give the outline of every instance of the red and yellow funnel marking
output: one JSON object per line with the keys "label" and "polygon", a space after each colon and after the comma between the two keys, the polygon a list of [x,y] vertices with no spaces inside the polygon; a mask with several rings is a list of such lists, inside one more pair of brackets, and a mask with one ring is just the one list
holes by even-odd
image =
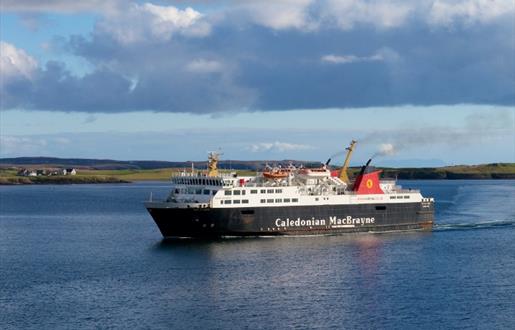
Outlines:
{"label": "red and yellow funnel marking", "polygon": [[358,194],[385,194],[380,187],[379,180],[379,175],[382,171],[373,171],[375,172],[368,173],[358,176],[355,182],[354,187],[354,191]]}

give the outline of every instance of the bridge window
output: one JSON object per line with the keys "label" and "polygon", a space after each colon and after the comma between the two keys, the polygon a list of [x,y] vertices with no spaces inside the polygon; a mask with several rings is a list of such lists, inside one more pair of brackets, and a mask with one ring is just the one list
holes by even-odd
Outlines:
{"label": "bridge window", "polygon": [[257,194],[258,191],[256,190],[251,190],[250,193],[253,194]]}
{"label": "bridge window", "polygon": [[277,203],[281,203],[282,201],[282,199],[275,199],[276,204]]}
{"label": "bridge window", "polygon": [[232,195],[232,191],[228,190],[226,190],[225,193],[226,196],[228,196]]}
{"label": "bridge window", "polygon": [[230,200],[225,200],[225,204],[231,204],[232,201]]}
{"label": "bridge window", "polygon": [[233,193],[233,195],[240,195],[240,190],[234,190]]}
{"label": "bridge window", "polygon": [[296,203],[294,202],[298,202],[298,198],[294,198],[293,197],[292,202]]}
{"label": "bridge window", "polygon": [[284,201],[285,203],[289,203],[290,201],[290,199],[289,198],[285,198]]}
{"label": "bridge window", "polygon": [[274,199],[267,199],[267,203],[274,203]]}
{"label": "bridge window", "polygon": [[275,189],[275,193],[282,193],[282,189]]}
{"label": "bridge window", "polygon": [[240,200],[235,200],[234,199],[233,204],[240,204]]}
{"label": "bridge window", "polygon": [[274,193],[274,190],[273,189],[269,189],[268,188],[267,193]]}
{"label": "bridge window", "polygon": [[266,203],[266,200],[265,199],[261,199],[260,202],[261,203]]}
{"label": "bridge window", "polygon": [[261,189],[260,192],[261,193],[263,194],[267,192],[266,191],[265,189]]}
{"label": "bridge window", "polygon": [[244,199],[243,201],[242,199],[242,204],[248,204],[249,202],[249,200]]}

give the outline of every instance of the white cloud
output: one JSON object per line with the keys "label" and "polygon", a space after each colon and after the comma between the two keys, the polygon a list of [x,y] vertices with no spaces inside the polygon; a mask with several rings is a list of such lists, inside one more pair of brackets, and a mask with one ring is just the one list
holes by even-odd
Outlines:
{"label": "white cloud", "polygon": [[308,145],[302,144],[298,144],[283,142],[276,141],[274,142],[268,142],[258,143],[251,145],[248,149],[252,152],[278,152],[295,151],[311,149],[314,147]]}
{"label": "white cloud", "polygon": [[448,26],[453,24],[459,20],[467,24],[472,24],[478,22],[483,23],[487,23],[492,21],[503,15],[513,15],[515,12],[515,2],[512,0],[477,0],[459,1],[437,0],[432,3],[428,18],[429,23],[433,25]]}
{"label": "white cloud", "polygon": [[208,35],[211,29],[210,25],[206,22],[201,20],[202,14],[189,7],[183,10],[178,9],[172,6],[160,6],[148,3],[142,5],[136,4],[131,4],[127,10],[122,10],[110,13],[100,21],[98,26],[101,32],[110,35],[124,45],[149,40],[166,41],[170,40],[173,34],[180,34],[195,37],[202,37]]}
{"label": "white cloud", "polygon": [[389,143],[384,143],[379,145],[379,149],[376,152],[372,157],[373,158],[380,156],[388,156],[395,155],[397,152],[397,150],[393,144]]}
{"label": "white cloud", "polygon": [[46,139],[34,138],[28,137],[8,136],[0,136],[0,154],[5,156],[14,155],[26,154],[33,153],[41,153],[41,149],[47,146],[48,144]]}
{"label": "white cloud", "polygon": [[299,29],[310,29],[314,28],[315,24],[310,17],[308,13],[308,9],[313,2],[313,0],[277,0],[273,1],[251,1],[239,7],[248,14],[251,20],[255,23],[277,30],[294,28]]}
{"label": "white cloud", "polygon": [[220,72],[223,70],[223,66],[220,62],[212,60],[198,59],[191,61],[186,65],[186,69],[191,72],[198,73],[211,73]]}
{"label": "white cloud", "polygon": [[24,50],[17,48],[13,45],[3,41],[0,41],[0,85],[2,85],[9,80],[24,79],[31,79],[38,66],[37,61],[26,53]]}
{"label": "white cloud", "polygon": [[33,156],[42,155],[50,153],[57,148],[70,148],[72,144],[72,140],[67,137],[49,135],[45,136],[28,136],[6,135],[0,135],[0,156],[13,156],[17,157],[22,156]]}
{"label": "white cloud", "polygon": [[60,137],[56,137],[55,139],[54,137],[52,142],[55,142],[53,143],[63,145],[67,145],[71,144],[72,141],[68,138]]}
{"label": "white cloud", "polygon": [[446,26],[458,21],[462,21],[466,23],[488,23],[503,15],[512,14],[515,10],[515,5],[512,0],[427,0],[419,1],[385,0],[329,0],[322,2],[318,2],[310,0],[279,0],[275,1],[250,1],[238,6],[236,12],[244,12],[244,16],[252,22],[276,30],[290,29],[315,30],[322,26],[336,26],[343,30],[350,30],[359,25],[372,26],[379,29],[388,29],[400,27],[406,25],[410,19],[425,22],[431,25]]}
{"label": "white cloud", "polygon": [[321,57],[321,61],[326,63],[335,64],[344,64],[360,62],[366,62],[385,61],[387,57],[384,52],[380,51],[370,56],[361,57],[353,55],[339,55],[331,54],[325,55]]}
{"label": "white cloud", "polygon": [[415,4],[398,1],[374,1],[352,0],[329,0],[326,5],[322,8],[322,16],[331,21],[334,21],[341,29],[348,30],[352,29],[357,24],[365,24],[374,26],[380,28],[391,28],[403,25],[414,8]]}

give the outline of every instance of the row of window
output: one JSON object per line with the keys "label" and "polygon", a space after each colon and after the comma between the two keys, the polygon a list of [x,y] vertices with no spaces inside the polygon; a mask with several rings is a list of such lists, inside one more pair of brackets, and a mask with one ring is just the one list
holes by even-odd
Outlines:
{"label": "row of window", "polygon": [[178,177],[172,179],[172,182],[176,184],[195,185],[202,185],[221,186],[222,184],[220,180],[219,180],[207,178],[184,178]]}
{"label": "row of window", "polygon": [[202,195],[200,194],[207,195],[215,195],[217,191],[215,190],[205,189],[185,188],[175,188],[174,190],[174,194],[191,194]]}
{"label": "row of window", "polygon": [[404,199],[402,198],[406,199],[408,199],[411,197],[407,195],[403,195],[405,196],[390,196],[390,199]]}
{"label": "row of window", "polygon": [[298,202],[298,198],[292,198],[294,199],[287,198],[283,198],[285,199],[262,199],[261,198],[260,203],[287,203],[294,202],[294,203]]}
{"label": "row of window", "polygon": [[226,196],[235,195],[235,196],[240,195],[245,195],[246,193],[246,191],[244,190],[226,190],[225,193]]}
{"label": "row of window", "polygon": [[[261,198],[260,203],[269,203],[267,204],[276,203],[289,203],[291,202],[296,203],[298,202],[298,198],[292,198],[294,199],[287,198],[283,198],[285,199],[262,199]],[[222,200],[222,204],[248,204],[249,200],[244,199],[242,200]]]}
{"label": "row of window", "polygon": [[[247,191],[243,190],[226,190],[225,193],[226,196],[235,195],[245,195]],[[281,193],[283,192],[282,189],[260,189],[259,192],[263,194],[268,193],[266,194],[277,193]],[[258,189],[251,189],[250,192],[250,194],[256,194],[258,193]]]}
{"label": "row of window", "polygon": [[226,200],[221,202],[223,203],[221,204],[248,204],[249,202],[249,200]]}

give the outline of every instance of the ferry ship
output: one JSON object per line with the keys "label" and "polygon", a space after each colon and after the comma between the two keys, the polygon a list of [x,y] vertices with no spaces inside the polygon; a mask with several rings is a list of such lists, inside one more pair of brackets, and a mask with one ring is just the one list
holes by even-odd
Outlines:
{"label": "ferry ship", "polygon": [[219,153],[209,153],[207,171],[180,172],[171,178],[171,191],[165,200],[148,200],[145,206],[165,238],[199,237],[253,236],[304,235],[334,234],[360,232],[378,232],[420,230],[432,230],[434,218],[434,199],[421,196],[420,190],[404,189],[391,179],[380,179],[380,171],[370,165],[371,159],[363,166],[354,180],[350,180],[347,173],[349,163],[356,141],[352,141],[348,149],[345,161],[341,170],[331,171],[328,162],[319,168],[307,168],[294,166],[267,168],[253,176],[240,176],[235,173],[220,173],[217,168]]}

